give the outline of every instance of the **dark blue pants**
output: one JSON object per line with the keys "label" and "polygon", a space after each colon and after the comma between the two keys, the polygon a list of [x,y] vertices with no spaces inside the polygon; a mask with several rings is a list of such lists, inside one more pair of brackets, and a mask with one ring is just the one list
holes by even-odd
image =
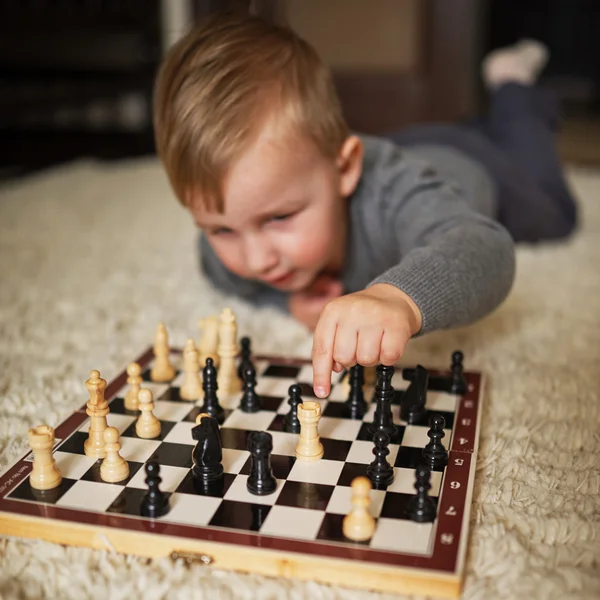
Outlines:
{"label": "dark blue pants", "polygon": [[486,168],[495,181],[498,189],[498,219],[510,232],[516,242],[536,242],[567,237],[577,226],[577,204],[564,177],[561,163],[556,150],[555,135],[559,121],[559,109],[557,99],[549,92],[533,87],[510,83],[501,87],[492,94],[489,115],[463,123],[452,125],[439,124],[427,125],[415,125],[389,136],[401,145],[416,145],[424,143],[439,143],[455,147],[479,161]]}

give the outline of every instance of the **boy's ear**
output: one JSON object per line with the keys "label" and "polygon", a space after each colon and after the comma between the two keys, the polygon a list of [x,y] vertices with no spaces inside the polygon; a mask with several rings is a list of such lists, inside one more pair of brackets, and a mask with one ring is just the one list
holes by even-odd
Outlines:
{"label": "boy's ear", "polygon": [[349,135],[343,143],[337,158],[337,164],[339,175],[339,192],[342,197],[347,197],[353,193],[361,176],[362,170],[364,149],[361,139],[355,135]]}

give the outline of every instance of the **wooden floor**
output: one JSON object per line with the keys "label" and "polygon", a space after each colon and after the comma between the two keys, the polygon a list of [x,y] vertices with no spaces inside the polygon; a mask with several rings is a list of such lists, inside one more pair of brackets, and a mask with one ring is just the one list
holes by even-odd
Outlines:
{"label": "wooden floor", "polygon": [[558,137],[558,148],[562,159],[566,162],[584,165],[600,166],[600,117],[592,118],[580,118],[572,117],[564,121],[561,132]]}

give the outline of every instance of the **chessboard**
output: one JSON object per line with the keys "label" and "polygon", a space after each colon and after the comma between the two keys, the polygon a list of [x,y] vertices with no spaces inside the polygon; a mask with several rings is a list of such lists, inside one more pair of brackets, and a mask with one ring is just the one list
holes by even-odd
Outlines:
{"label": "chessboard", "polygon": [[[303,357],[252,355],[249,338],[243,338],[243,350],[207,357],[190,339],[185,349],[165,348],[164,327],[153,344],[108,383],[93,369],[85,383],[90,399],[55,429],[44,424],[29,430],[30,450],[0,476],[0,535],[45,539],[52,542],[151,557],[167,557],[221,569],[313,580],[336,585],[389,592],[450,597],[460,596],[469,536],[469,521],[482,409],[483,374],[462,368],[463,354],[455,351],[445,367],[409,365],[371,369],[356,367],[342,374],[332,373],[332,389],[326,400],[314,397],[311,360]],[[218,379],[216,373],[235,364],[239,381]]]}

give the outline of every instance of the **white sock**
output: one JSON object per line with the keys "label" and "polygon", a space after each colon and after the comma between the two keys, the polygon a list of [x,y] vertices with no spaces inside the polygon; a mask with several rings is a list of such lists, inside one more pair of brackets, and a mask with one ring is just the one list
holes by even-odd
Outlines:
{"label": "white sock", "polygon": [[533,85],[548,61],[549,55],[548,48],[541,42],[529,39],[524,39],[511,46],[495,50],[486,56],[482,63],[482,77],[489,90],[511,81],[527,85]]}

